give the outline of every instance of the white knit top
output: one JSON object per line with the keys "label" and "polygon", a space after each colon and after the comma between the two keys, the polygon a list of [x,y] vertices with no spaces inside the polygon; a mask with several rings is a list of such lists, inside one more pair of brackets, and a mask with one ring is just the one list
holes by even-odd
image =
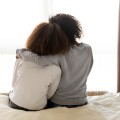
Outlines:
{"label": "white knit top", "polygon": [[24,108],[31,110],[39,110],[45,107],[47,102],[47,99],[51,98],[55,92],[59,83],[61,76],[61,69],[56,65],[52,64],[42,65],[38,65],[37,63],[29,61],[26,61],[22,59],[17,59],[15,65],[13,79],[12,85],[13,89],[10,93],[9,96],[10,100],[17,105]]}

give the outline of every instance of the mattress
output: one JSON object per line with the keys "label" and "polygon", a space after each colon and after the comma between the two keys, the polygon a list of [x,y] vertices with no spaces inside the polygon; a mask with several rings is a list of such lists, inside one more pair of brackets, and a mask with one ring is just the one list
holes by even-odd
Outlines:
{"label": "mattress", "polygon": [[111,93],[100,96],[88,97],[88,104],[84,106],[73,108],[59,107],[48,109],[46,109],[38,111],[26,111],[13,109],[8,106],[8,96],[6,95],[0,95],[0,120],[120,120],[120,93]]}

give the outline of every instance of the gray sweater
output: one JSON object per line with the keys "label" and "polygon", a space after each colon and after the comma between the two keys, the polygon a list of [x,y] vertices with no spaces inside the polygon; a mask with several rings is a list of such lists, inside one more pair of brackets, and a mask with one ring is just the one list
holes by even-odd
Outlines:
{"label": "gray sweater", "polygon": [[[74,45],[75,46],[71,47],[70,51],[64,55],[46,56],[39,56],[35,54],[34,54],[26,49],[18,49],[17,52],[18,56],[24,58],[22,59],[27,58],[24,60],[30,60],[39,64],[49,64],[53,63],[60,66],[60,67],[62,71],[61,79],[58,87],[57,90],[51,99],[51,101],[57,104],[64,105],[81,105],[87,102],[86,95],[86,86],[87,78],[91,70],[93,63],[93,56],[91,47],[88,44],[82,43],[78,46]],[[34,57],[32,56],[35,55]]]}

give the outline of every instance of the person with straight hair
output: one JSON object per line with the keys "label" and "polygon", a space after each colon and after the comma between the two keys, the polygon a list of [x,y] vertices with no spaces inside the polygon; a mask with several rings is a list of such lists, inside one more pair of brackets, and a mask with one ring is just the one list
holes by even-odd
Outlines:
{"label": "person with straight hair", "polygon": [[[27,111],[32,110],[40,110],[44,108],[46,108],[47,102],[47,100],[51,98],[55,92],[58,86],[59,82],[61,78],[61,70],[59,66],[54,64],[46,59],[41,63],[40,64],[36,61],[36,57],[41,56],[47,56],[52,55],[52,56],[65,54],[70,49],[68,40],[66,36],[60,27],[60,26],[55,23],[42,23],[38,25],[37,25],[33,31],[28,38],[26,44],[26,48],[22,49],[18,49],[16,52],[16,61],[15,65],[14,70],[12,85],[13,89],[9,94],[9,106],[16,109],[25,110]],[[24,51],[27,50],[25,53],[26,56],[19,56],[19,51]],[[30,57],[32,57],[28,60],[26,60]]]}
{"label": "person with straight hair", "polygon": [[60,54],[53,56],[36,56],[32,55],[28,57],[27,53],[26,55],[27,50],[21,50],[18,52],[19,56],[20,57],[27,56],[27,60],[32,59],[30,58],[35,58],[35,61],[39,63],[37,64],[42,64],[46,59],[47,57],[47,61],[60,66],[61,70],[61,79],[57,89],[53,96],[48,100],[48,108],[56,107],[58,106],[75,107],[85,105],[88,103],[87,100],[87,95],[86,90],[87,88],[86,83],[90,72],[93,65],[93,55],[91,46],[85,43],[79,42],[78,42],[83,34],[81,25],[79,21],[73,16],[68,14],[61,13],[50,17],[49,19],[49,23],[53,24],[57,24],[63,32],[67,38],[68,39],[69,51],[64,54]]}

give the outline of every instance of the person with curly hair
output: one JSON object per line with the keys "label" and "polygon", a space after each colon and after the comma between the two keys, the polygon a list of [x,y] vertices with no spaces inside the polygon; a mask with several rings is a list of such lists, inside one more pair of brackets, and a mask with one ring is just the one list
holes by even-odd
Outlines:
{"label": "person with curly hair", "polygon": [[[32,33],[30,35],[27,40],[26,47],[25,49],[18,49],[16,52],[16,61],[15,65],[14,70],[12,85],[13,90],[9,92],[9,106],[15,109],[26,110],[26,111],[35,110],[40,110],[44,108],[46,108],[47,102],[47,100],[51,98],[55,92],[59,83],[61,76],[61,70],[59,66],[54,64],[50,62],[46,59],[41,63],[40,64],[36,61],[36,57],[38,56],[42,56],[47,55],[45,56],[53,55],[51,56],[58,55],[62,55],[69,51],[70,47],[69,46],[68,40],[66,36],[62,30],[61,30],[60,26],[55,23],[40,23],[40,24],[36,26]],[[18,53],[20,52],[18,51],[26,51],[24,54],[27,56],[24,56],[20,57]],[[30,58],[29,60],[27,59]]]}
{"label": "person with curly hair", "polygon": [[[81,38],[83,31],[82,33],[82,28],[79,22],[74,16],[67,14],[63,14],[65,13],[61,14],[57,14],[49,18],[49,23],[53,24],[57,24],[61,29],[65,35],[68,40],[69,47],[70,47],[69,51],[64,54],[60,55],[48,56],[38,56],[36,57],[36,61],[40,64],[42,64],[43,60],[44,62],[46,57],[49,62],[50,62],[60,66],[61,70],[61,79],[57,89],[53,96],[48,100],[48,108],[56,107],[58,106],[75,107],[85,105],[87,104],[87,100],[86,87],[87,89],[86,83],[90,72],[93,65],[93,57],[92,50],[91,46],[85,43],[78,43],[77,40]],[[25,53],[25,51],[19,51],[19,56],[27,56]],[[29,56],[29,58],[27,57],[29,59],[34,56]]]}

